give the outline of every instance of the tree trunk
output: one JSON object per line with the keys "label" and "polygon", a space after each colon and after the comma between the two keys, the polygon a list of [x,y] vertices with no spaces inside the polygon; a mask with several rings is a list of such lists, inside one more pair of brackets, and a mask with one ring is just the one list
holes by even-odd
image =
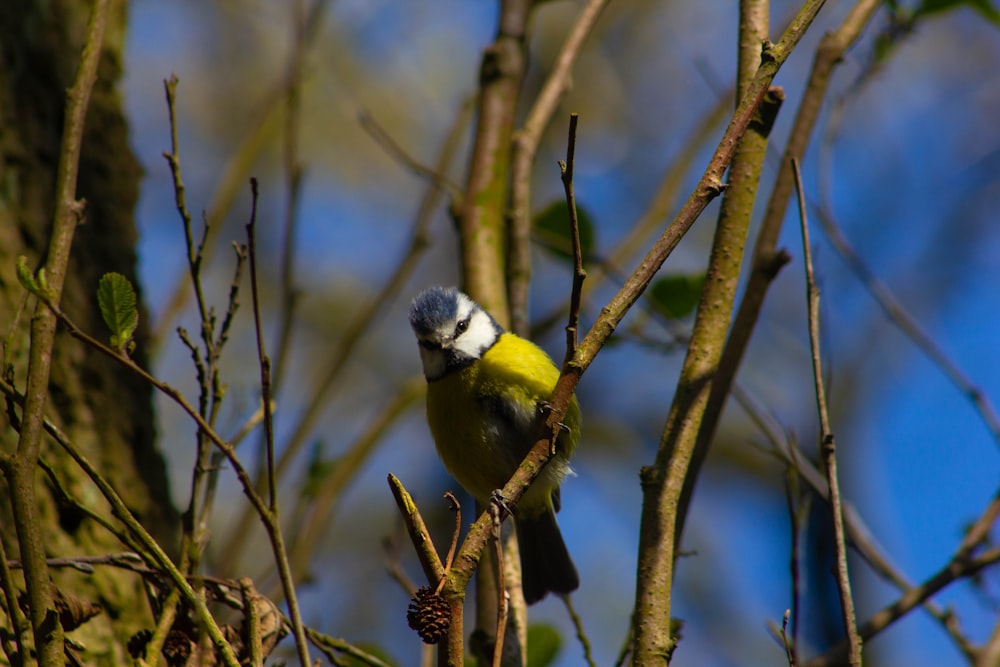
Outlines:
{"label": "tree trunk", "polygon": [[[32,304],[14,275],[17,256],[26,255],[29,267],[36,268],[45,256],[54,209],[55,177],[63,124],[65,92],[75,77],[92,2],[85,0],[5,0],[0,7],[0,336],[5,337],[4,370],[12,368],[14,384],[23,392]],[[163,461],[155,446],[151,388],[61,331],[55,344],[46,412],[118,492],[168,552],[172,551],[179,518],[171,502]],[[76,196],[86,200],[85,224],[77,231],[61,307],[85,330],[100,338],[108,337],[95,301],[99,276],[110,271],[120,272],[137,284],[134,212],[142,170],[128,144],[128,131],[117,86],[122,72],[126,19],[124,2],[115,1],[87,120]],[[135,574],[111,567],[99,567],[90,575],[68,568],[51,569],[58,589],[102,606],[103,612],[66,636],[84,647],[79,660],[86,665],[130,664],[124,645],[132,633],[153,623],[141,581]],[[61,493],[112,521],[109,508],[87,476],[52,442],[43,445],[42,461],[50,466],[61,490],[39,469],[37,504],[49,558],[116,553],[128,548],[70,503],[59,500]],[[18,550],[6,484],[0,482],[0,533],[8,558],[17,559]],[[10,454],[17,445],[17,433],[3,410],[0,452]],[[143,323],[141,318],[134,359],[145,366]],[[0,630],[13,628],[9,619],[0,611]],[[19,570],[14,570],[14,579],[22,586]]]}

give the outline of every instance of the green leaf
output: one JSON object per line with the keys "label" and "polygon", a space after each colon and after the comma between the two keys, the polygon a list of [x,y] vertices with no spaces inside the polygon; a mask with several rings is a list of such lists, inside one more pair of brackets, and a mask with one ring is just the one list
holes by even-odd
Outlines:
{"label": "green leaf", "polygon": [[127,278],[117,273],[108,273],[102,276],[97,291],[98,303],[103,319],[111,332],[110,345],[120,352],[126,350],[138,324],[138,315],[136,294],[133,287]]}
{"label": "green leaf", "polygon": [[19,281],[24,288],[30,292],[37,293],[39,288],[34,276],[27,265],[27,257],[22,255],[16,259],[16,272]]}
{"label": "green leaf", "polygon": [[[572,241],[570,233],[569,216],[566,202],[557,200],[545,207],[534,219],[533,226],[536,239],[540,243],[556,257],[572,261]],[[591,257],[595,244],[595,229],[590,215],[586,209],[578,204],[577,209],[577,217],[579,229],[581,250],[583,258]]]}
{"label": "green leaf", "polygon": [[311,446],[306,475],[306,480],[301,489],[302,498],[311,499],[315,497],[322,485],[341,462],[341,457],[324,458],[325,445],[322,440],[315,440]]}
{"label": "green leaf", "polygon": [[546,667],[554,662],[562,646],[562,638],[552,626],[544,624],[534,624],[529,626],[527,634],[527,659],[526,663],[528,667]]}
{"label": "green leaf", "polygon": [[653,282],[649,290],[650,298],[658,309],[671,319],[682,319],[692,314],[697,306],[705,279],[705,273],[694,273],[690,274],[678,274],[666,276],[658,279]]}

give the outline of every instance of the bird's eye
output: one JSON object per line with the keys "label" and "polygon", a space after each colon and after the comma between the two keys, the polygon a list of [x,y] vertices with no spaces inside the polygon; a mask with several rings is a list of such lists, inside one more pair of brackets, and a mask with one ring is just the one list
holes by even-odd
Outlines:
{"label": "bird's eye", "polygon": [[456,337],[466,332],[469,326],[469,320],[465,319],[457,323],[455,329],[455,335]]}

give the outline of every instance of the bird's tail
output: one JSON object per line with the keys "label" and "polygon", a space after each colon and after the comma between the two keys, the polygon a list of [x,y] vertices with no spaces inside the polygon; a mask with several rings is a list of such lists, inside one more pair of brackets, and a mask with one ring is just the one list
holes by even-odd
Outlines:
{"label": "bird's tail", "polygon": [[547,510],[536,516],[519,517],[515,519],[522,569],[522,586],[525,599],[529,605],[540,600],[548,593],[567,594],[577,589],[579,585],[579,577],[561,535],[553,509],[550,506]]}

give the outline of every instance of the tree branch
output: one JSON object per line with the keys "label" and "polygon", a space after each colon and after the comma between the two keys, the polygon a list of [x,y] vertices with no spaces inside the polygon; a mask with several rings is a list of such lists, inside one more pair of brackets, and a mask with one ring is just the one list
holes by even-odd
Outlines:
{"label": "tree branch", "polygon": [[849,645],[849,660],[852,667],[862,667],[862,642],[858,633],[848,568],[847,551],[842,505],[838,478],[835,439],[830,423],[825,392],[820,346],[819,303],[819,289],[816,283],[812,263],[805,200],[798,163],[794,161],[793,166],[798,194],[799,210],[806,275],[808,311],[808,324],[815,392],[820,428],[820,448],[827,479],[836,553],[836,578],[841,604],[842,618]]}
{"label": "tree branch", "polygon": [[[40,451],[57,318],[40,298],[32,318],[30,354],[21,429],[16,453],[7,472],[12,510],[24,572],[37,660],[44,667],[57,667],[64,664],[63,631],[55,609],[40,521],[36,516],[35,475]],[[84,203],[76,198],[77,181],[84,126],[91,93],[96,80],[107,20],[108,0],[96,0],[88,24],[86,40],[74,83],[67,93],[64,124],[56,178],[56,204],[47,260],[38,278],[45,277],[42,287],[53,302],[58,303],[61,297],[75,229],[83,217]]]}

